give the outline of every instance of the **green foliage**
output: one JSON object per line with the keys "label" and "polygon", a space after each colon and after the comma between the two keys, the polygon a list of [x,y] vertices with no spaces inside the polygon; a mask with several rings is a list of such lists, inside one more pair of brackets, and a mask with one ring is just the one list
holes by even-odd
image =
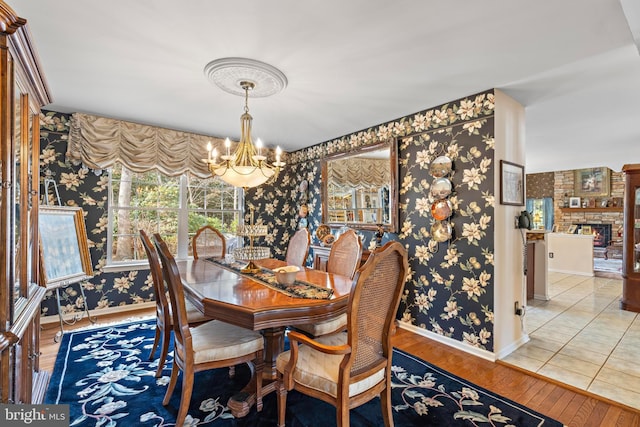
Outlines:
{"label": "green foliage", "polygon": [[[143,229],[149,232],[159,232],[174,252],[177,247],[179,220],[181,178],[165,176],[155,171],[140,173],[130,172],[117,165],[111,172],[114,209],[113,221],[114,237],[114,259],[122,260],[131,257],[130,253],[141,252],[136,250],[138,230]],[[197,229],[205,225],[210,225],[224,232],[232,232],[237,225],[239,213],[235,210],[237,205],[237,193],[236,189],[217,179],[200,179],[189,176],[187,178],[186,204],[188,211],[188,229],[189,237],[193,235]]]}

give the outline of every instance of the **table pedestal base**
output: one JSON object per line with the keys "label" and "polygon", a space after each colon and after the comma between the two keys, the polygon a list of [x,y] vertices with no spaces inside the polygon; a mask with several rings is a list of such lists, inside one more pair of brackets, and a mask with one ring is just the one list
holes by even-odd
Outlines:
{"label": "table pedestal base", "polygon": [[[276,328],[266,328],[263,332],[265,346],[264,351],[264,357],[265,363],[263,371],[262,397],[276,390],[276,382],[277,374],[276,363],[277,355],[281,353],[284,349],[284,334],[286,328],[282,327]],[[227,404],[233,416],[239,418],[246,416],[249,412],[252,406],[256,403],[255,387],[256,376],[252,375],[250,382],[239,392],[231,397]],[[262,411],[262,399],[257,404],[257,411]]]}
{"label": "table pedestal base", "polygon": [[[250,412],[251,408],[256,402],[256,395],[251,391],[255,389],[255,386],[251,387],[254,380],[252,380],[244,389],[231,397],[227,404],[232,414],[235,418],[241,418],[245,416]],[[276,381],[272,381],[262,386],[262,393],[263,397],[269,393],[276,390]],[[262,409],[262,399],[257,406],[257,410],[259,413]]]}

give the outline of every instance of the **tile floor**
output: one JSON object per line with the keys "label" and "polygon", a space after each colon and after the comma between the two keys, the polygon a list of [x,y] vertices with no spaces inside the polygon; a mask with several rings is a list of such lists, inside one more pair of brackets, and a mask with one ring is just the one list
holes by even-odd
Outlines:
{"label": "tile floor", "polygon": [[549,272],[548,278],[551,297],[550,301],[529,300],[525,316],[525,326],[531,340],[506,357],[503,361],[635,408],[640,409],[640,317],[638,313],[621,310],[619,306],[622,290],[622,279],[580,276]]}

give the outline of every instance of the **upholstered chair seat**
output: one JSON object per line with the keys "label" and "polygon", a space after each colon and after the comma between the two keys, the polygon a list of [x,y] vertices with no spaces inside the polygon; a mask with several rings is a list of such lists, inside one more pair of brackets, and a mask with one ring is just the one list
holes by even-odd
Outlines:
{"label": "upholstered chair seat", "polygon": [[246,355],[253,354],[263,349],[263,337],[257,332],[216,320],[212,320],[195,327],[190,328],[193,345],[193,361],[196,365],[211,361],[220,361]]}
{"label": "upholstered chair seat", "polygon": [[[210,317],[205,315],[190,302],[186,299],[185,304],[187,312],[187,319],[190,325],[194,325],[213,319]],[[171,305],[169,305],[170,319],[173,319],[173,317]]]}
{"label": "upholstered chair seat", "polygon": [[[337,398],[337,389],[339,380],[340,364],[343,359],[342,355],[327,354],[316,350],[309,346],[300,346],[297,364],[293,374],[293,378],[295,382]],[[349,385],[349,397],[357,395],[367,390],[384,379],[385,370],[382,368],[370,376]],[[315,341],[320,344],[331,346],[341,346],[347,344],[347,335],[344,331],[336,334],[318,337]],[[278,371],[283,372],[290,358],[290,351],[278,355],[276,367]]]}
{"label": "upholstered chair seat", "polygon": [[346,313],[325,320],[309,324],[297,325],[295,328],[313,337],[317,337],[345,330],[346,329],[347,319]]}

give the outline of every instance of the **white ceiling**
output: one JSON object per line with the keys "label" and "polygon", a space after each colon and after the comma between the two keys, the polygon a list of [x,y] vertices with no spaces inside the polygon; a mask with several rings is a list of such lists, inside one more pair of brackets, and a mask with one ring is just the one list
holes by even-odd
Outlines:
{"label": "white ceiling", "polygon": [[284,72],[289,82],[285,90],[271,97],[250,99],[254,137],[260,137],[269,147],[278,144],[288,151],[315,144],[491,88],[499,88],[526,106],[526,169],[529,173],[603,166],[619,171],[625,163],[640,163],[640,55],[636,44],[640,39],[640,0],[456,0],[442,1],[408,0],[335,0],[311,1],[290,0],[226,2],[206,0],[6,0],[19,15],[27,19],[55,102],[45,108],[63,112],[82,112],[198,133],[239,138],[243,100],[218,88],[207,80],[202,69],[211,60],[224,57],[246,57],[269,63]]}

